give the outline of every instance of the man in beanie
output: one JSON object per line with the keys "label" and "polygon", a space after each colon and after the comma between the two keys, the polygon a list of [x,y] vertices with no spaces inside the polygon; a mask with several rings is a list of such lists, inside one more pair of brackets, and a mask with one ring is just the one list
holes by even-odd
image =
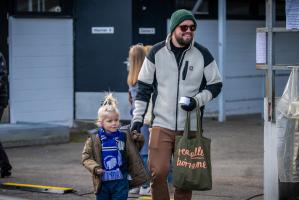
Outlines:
{"label": "man in beanie", "polygon": [[[149,144],[149,166],[152,176],[152,181],[151,188],[153,200],[170,200],[167,182],[167,176],[175,144],[175,136],[183,133],[186,117],[186,112],[190,112],[191,120],[191,130],[196,131],[196,108],[200,108],[203,114],[204,106],[220,93],[222,86],[222,80],[216,63],[213,57],[207,49],[194,41],[195,32],[197,27],[196,20],[191,12],[182,9],[174,12],[171,17],[170,22],[170,33],[165,40],[153,46],[151,50],[144,60],[138,79],[138,90],[135,102],[135,108],[133,115],[131,130],[135,130],[140,131],[151,95],[153,93],[153,121]],[[192,191],[175,188],[174,197],[175,200],[191,200],[192,195]],[[180,103],[183,98],[183,104]]]}

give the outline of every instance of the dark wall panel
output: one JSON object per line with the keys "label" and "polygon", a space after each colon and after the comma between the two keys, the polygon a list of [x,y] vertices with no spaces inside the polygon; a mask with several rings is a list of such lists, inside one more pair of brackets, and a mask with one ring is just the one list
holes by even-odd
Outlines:
{"label": "dark wall panel", "polygon": [[8,63],[8,46],[7,42],[8,32],[8,22],[7,18],[8,8],[8,1],[6,0],[1,0],[0,3],[0,50],[5,57],[5,58]]}
{"label": "dark wall panel", "polygon": [[[167,29],[166,31],[167,23],[167,19],[170,18],[172,12],[173,12],[175,4],[173,0],[163,0],[165,1],[157,0],[133,0],[133,44],[140,43],[147,45],[152,45],[165,39],[167,34]],[[139,27],[150,27],[155,28],[156,33],[154,35],[148,34],[139,34]]]}
{"label": "dark wall panel", "polygon": [[[111,90],[111,91],[122,92],[127,91],[127,86],[126,82],[127,76],[127,72],[125,64],[123,63],[126,59],[128,54],[128,49],[132,42],[132,7],[131,0],[124,0],[120,1],[116,0],[100,0],[102,1],[92,0],[84,1],[80,0],[76,0],[74,5],[75,47],[74,58],[75,56],[75,92],[101,92]],[[91,31],[92,27],[114,27],[114,34],[92,34]]]}

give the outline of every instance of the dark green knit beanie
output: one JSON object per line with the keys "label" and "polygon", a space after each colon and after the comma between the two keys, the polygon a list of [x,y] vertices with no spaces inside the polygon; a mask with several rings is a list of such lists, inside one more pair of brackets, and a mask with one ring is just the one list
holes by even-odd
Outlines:
{"label": "dark green knit beanie", "polygon": [[170,32],[172,33],[177,26],[182,22],[185,20],[193,20],[195,25],[196,25],[196,20],[192,13],[190,11],[183,9],[181,9],[176,11],[171,15],[170,24]]}

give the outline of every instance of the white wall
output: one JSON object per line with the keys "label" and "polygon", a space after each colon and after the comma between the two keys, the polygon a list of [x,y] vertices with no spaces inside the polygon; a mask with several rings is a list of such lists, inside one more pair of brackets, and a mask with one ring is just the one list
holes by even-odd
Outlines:
{"label": "white wall", "polygon": [[16,18],[10,17],[9,22],[9,67],[10,73],[9,77],[10,85],[10,109],[11,123],[22,122],[46,122],[62,124],[71,126],[73,122],[73,56],[73,23],[72,19],[60,19]]}

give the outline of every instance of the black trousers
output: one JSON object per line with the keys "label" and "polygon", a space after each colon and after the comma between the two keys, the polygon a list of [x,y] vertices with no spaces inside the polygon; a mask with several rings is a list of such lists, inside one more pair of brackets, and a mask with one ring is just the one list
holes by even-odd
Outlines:
{"label": "black trousers", "polygon": [[[3,170],[4,171],[9,171],[13,168],[12,167],[9,161],[6,153],[0,140],[0,164],[1,174]],[[4,107],[0,106],[0,120],[1,120],[4,109]]]}
{"label": "black trousers", "polygon": [[10,163],[6,153],[0,140],[0,165],[1,171],[9,171],[13,168],[12,167]]}

